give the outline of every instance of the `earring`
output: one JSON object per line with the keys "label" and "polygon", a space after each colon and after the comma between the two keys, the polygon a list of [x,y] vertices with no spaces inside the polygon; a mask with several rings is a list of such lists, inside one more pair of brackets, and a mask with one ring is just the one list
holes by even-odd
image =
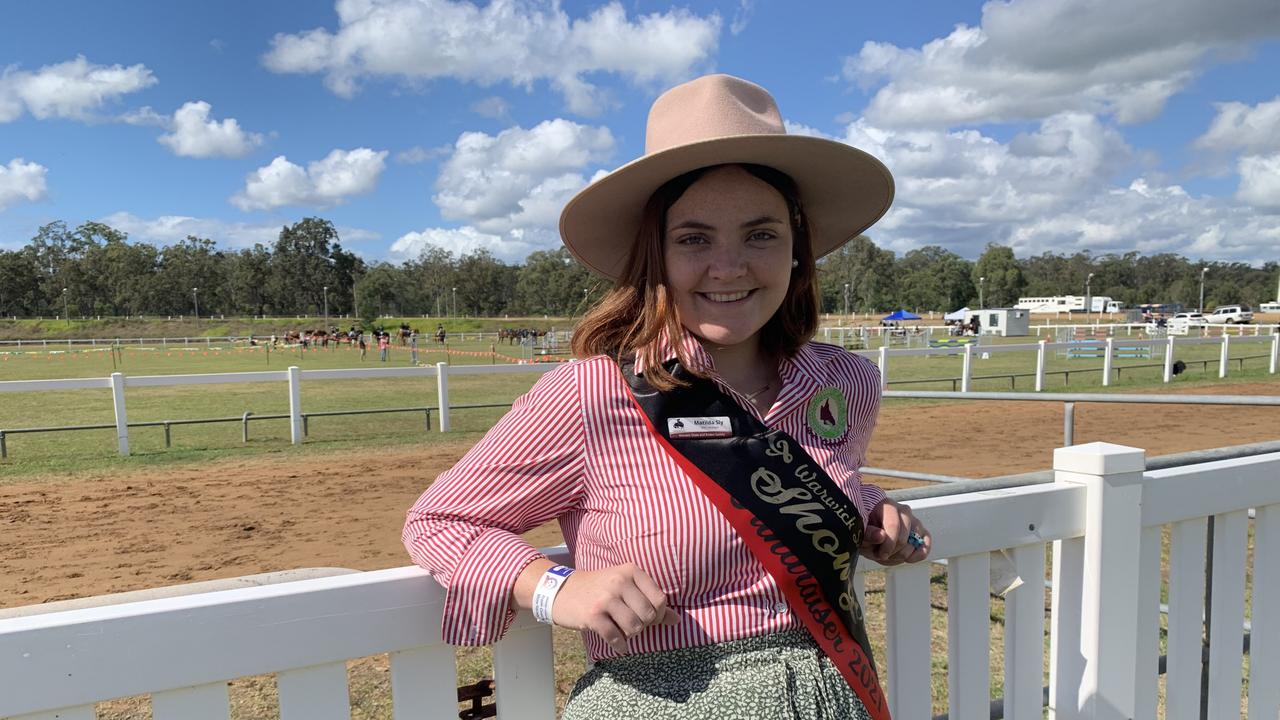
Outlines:
{"label": "earring", "polygon": [[794,258],[793,259],[791,265],[792,269],[798,268],[799,264],[799,260]]}

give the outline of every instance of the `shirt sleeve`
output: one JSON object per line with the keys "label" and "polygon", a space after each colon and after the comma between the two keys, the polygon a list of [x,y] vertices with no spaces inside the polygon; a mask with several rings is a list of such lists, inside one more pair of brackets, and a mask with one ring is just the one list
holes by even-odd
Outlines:
{"label": "shirt sleeve", "polygon": [[[849,419],[850,429],[845,449],[853,468],[858,469],[865,464],[868,449],[877,419],[881,400],[881,390],[879,370],[875,365],[861,356],[849,355],[854,364],[854,370],[851,374],[853,387],[849,402]],[[858,486],[858,504],[865,524],[870,513],[885,497],[885,491],[877,485],[862,482],[861,470],[855,470]]]}
{"label": "shirt sleeve", "polygon": [[545,374],[455,466],[439,476],[410,509],[401,537],[413,561],[428,571],[446,590],[442,630],[443,641],[457,645],[487,645],[500,639],[516,616],[508,601],[519,572],[542,555],[519,535],[575,508],[581,497],[584,467],[585,431],[573,363]]}

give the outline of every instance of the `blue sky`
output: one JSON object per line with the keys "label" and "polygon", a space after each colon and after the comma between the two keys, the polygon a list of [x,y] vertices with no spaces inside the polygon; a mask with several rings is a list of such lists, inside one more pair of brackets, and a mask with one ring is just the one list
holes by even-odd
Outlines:
{"label": "blue sky", "polygon": [[687,3],[493,2],[410,0],[182,3],[137,0],[123,4],[48,0],[6,4],[0,30],[0,248],[20,247],[45,222],[103,220],[148,243],[167,244],[194,233],[231,249],[273,240],[281,226],[314,214],[334,221],[347,247],[370,259],[404,260],[431,243],[459,253],[485,247],[509,262],[557,244],[555,222],[562,204],[592,178],[643,153],[645,112],[663,88],[706,72],[728,72],[772,90],[792,130],[855,144],[885,160],[899,183],[895,208],[868,234],[898,253],[937,244],[974,259],[989,241],[1010,244],[1020,256],[1047,252],[1174,252],[1197,258],[1257,263],[1280,258],[1280,5],[1274,0],[1016,0],[999,3],[924,0],[907,3],[791,3],[738,0]]}

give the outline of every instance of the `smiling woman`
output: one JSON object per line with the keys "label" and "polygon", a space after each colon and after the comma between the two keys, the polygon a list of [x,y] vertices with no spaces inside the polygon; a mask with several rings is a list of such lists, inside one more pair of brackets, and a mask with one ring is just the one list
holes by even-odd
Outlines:
{"label": "smiling woman", "polygon": [[[560,222],[564,241],[576,258],[618,283],[574,332],[576,362],[544,376],[460,463],[437,479],[409,512],[403,536],[411,556],[448,588],[443,633],[452,643],[485,644],[499,640],[517,609],[531,609],[537,619],[581,631],[595,667],[579,681],[563,717],[599,720],[707,717],[848,719],[889,718],[850,578],[859,552],[888,565],[925,559],[932,539],[907,507],[885,499],[881,489],[862,483],[859,473],[878,411],[880,384],[877,367],[836,347],[810,342],[818,320],[815,257],[840,246],[882,216],[892,199],[892,179],[877,159],[841,143],[786,134],[773,98],[759,86],[718,74],[671,89],[650,111],[646,156],[594,182],[567,205]],[[555,565],[517,535],[550,519],[559,519],[575,567]]]}

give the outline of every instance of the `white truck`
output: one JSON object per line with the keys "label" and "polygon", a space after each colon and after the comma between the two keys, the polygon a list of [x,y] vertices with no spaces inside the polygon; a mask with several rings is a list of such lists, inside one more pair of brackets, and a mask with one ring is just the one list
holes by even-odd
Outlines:
{"label": "white truck", "polygon": [[1054,296],[1024,297],[1020,298],[1014,308],[1028,310],[1034,313],[1064,312],[1073,313],[1086,312],[1086,304],[1090,305],[1087,312],[1098,313],[1118,313],[1124,308],[1124,304],[1107,296],[1094,296],[1090,298],[1070,295],[1066,296]]}

